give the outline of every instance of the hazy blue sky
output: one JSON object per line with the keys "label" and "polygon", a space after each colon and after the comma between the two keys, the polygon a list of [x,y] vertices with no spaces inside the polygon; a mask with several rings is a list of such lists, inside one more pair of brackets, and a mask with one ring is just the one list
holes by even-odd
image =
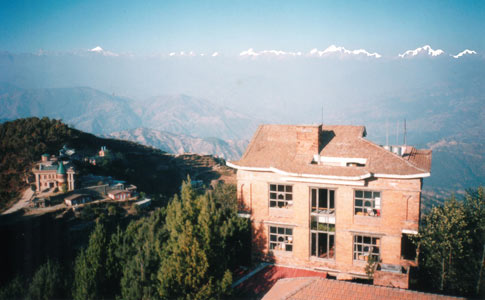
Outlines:
{"label": "hazy blue sky", "polygon": [[434,48],[440,48],[449,53],[456,53],[467,48],[483,53],[485,49],[485,1],[278,1],[108,1],[48,1],[15,1],[1,1],[0,12],[0,51],[23,52],[33,52],[42,49],[52,51],[72,51],[92,48],[98,45],[112,52],[131,52],[135,54],[167,53],[172,51],[219,52],[231,55],[250,48],[257,50],[272,49],[291,51],[308,51],[313,48],[323,49],[332,44],[344,46],[349,49],[362,48],[388,55],[396,55],[406,50],[429,44]]}

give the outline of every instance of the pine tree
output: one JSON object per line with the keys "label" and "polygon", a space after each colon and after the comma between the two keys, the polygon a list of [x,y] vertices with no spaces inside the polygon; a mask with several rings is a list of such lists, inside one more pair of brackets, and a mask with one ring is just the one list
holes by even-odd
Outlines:
{"label": "pine tree", "polygon": [[120,255],[120,261],[124,261],[121,282],[121,295],[123,299],[153,299],[158,297],[158,287],[157,272],[160,266],[160,262],[159,249],[165,244],[166,236],[164,229],[165,217],[165,209],[158,209],[148,218],[144,218],[136,222],[131,224],[125,233],[125,237],[124,244],[128,246],[125,247],[124,254]]}
{"label": "pine tree", "polygon": [[74,279],[73,298],[77,300],[100,299],[103,293],[103,285],[106,280],[106,254],[107,242],[105,229],[101,222],[97,222],[96,226],[90,236],[88,247],[84,250],[82,250],[76,259],[74,271]]}
{"label": "pine tree", "polygon": [[63,293],[64,293],[64,289],[65,283],[63,279],[60,265],[56,262],[51,262],[49,259],[45,264],[41,265],[34,275],[30,284],[28,291],[28,299],[44,299],[46,300],[56,298],[61,298],[65,297]]}
{"label": "pine tree", "polygon": [[0,300],[22,299],[24,298],[26,293],[25,286],[25,280],[19,276],[17,276],[8,283],[0,288]]}
{"label": "pine tree", "polygon": [[230,293],[230,286],[232,282],[232,275],[228,267],[232,252],[228,248],[228,243],[237,231],[237,216],[234,210],[222,208],[220,204],[210,193],[200,195],[190,186],[190,177],[182,186],[180,198],[176,195],[167,208],[166,228],[169,236],[166,245],[161,251],[162,263],[158,273],[158,278],[160,282],[159,293],[162,298],[177,299],[196,299],[219,298]]}

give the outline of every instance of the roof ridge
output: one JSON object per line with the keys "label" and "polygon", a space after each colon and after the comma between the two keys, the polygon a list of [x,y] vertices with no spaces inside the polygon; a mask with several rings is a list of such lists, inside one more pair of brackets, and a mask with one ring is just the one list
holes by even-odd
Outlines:
{"label": "roof ridge", "polygon": [[349,285],[356,285],[379,289],[390,290],[406,292],[409,292],[413,294],[438,295],[436,296],[448,297],[458,299],[466,299],[466,298],[449,295],[441,294],[430,292],[426,292],[408,289],[404,289],[396,287],[386,286],[381,286],[372,284],[368,284],[356,282],[341,280],[335,280],[326,278],[318,277],[311,277],[316,280],[338,282]]}
{"label": "roof ridge", "polygon": [[[286,297],[282,298],[283,300],[289,299],[294,295],[313,283],[321,277],[316,277],[295,277],[291,279],[305,279],[307,278],[312,280],[310,280],[297,289],[289,293]],[[280,279],[278,281],[282,280]],[[286,278],[281,278],[284,279]]]}
{"label": "roof ridge", "polygon": [[390,154],[399,159],[405,163],[409,166],[414,168],[422,172],[429,173],[429,171],[422,169],[411,163],[407,160],[400,156],[392,152],[385,149],[371,141],[368,140],[363,137],[360,137],[358,138],[377,148],[381,150],[378,151],[383,151]]}
{"label": "roof ridge", "polygon": [[240,159],[241,160],[243,160],[250,151],[254,145],[255,141],[259,135],[263,127],[267,125],[266,124],[262,124],[260,125],[259,125],[257,130],[255,134],[253,136],[249,144],[246,149],[245,153],[243,155]]}

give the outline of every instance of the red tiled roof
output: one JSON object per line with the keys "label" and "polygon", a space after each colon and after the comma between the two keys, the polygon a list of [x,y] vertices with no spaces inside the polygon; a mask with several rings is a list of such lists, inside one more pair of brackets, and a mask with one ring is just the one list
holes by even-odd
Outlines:
{"label": "red tiled roof", "polygon": [[[347,177],[359,177],[369,174],[414,176],[429,173],[431,165],[431,150],[418,150],[413,147],[409,147],[409,154],[406,158],[395,154],[365,139],[365,126],[332,125],[322,126],[322,132],[320,136],[320,146],[319,153],[310,152],[312,150],[297,151],[299,144],[297,130],[299,126],[295,125],[260,125],[241,159],[232,164],[241,167],[264,168],[274,168],[288,173],[320,175]],[[312,164],[314,154],[319,154],[323,157],[346,158],[363,158],[367,160],[365,166],[336,166],[317,164]]]}
{"label": "red tiled roof", "polygon": [[292,278],[280,279],[264,297],[263,300],[320,300],[345,300],[349,299],[356,300],[365,300],[369,299],[382,300],[399,300],[403,299],[418,300],[430,300],[463,299],[455,297],[426,293],[394,288],[348,282],[315,277],[313,278]]}
{"label": "red tiled roof", "polygon": [[321,272],[303,269],[292,268],[272,265],[268,265],[251,277],[239,284],[236,288],[238,293],[246,297],[262,296],[268,292],[279,279],[286,278],[299,278],[303,277],[318,278],[325,278],[327,274],[325,272]]}
{"label": "red tiled roof", "polygon": [[426,170],[430,170],[431,168],[431,160],[432,156],[431,154],[431,150],[417,149],[414,147],[408,146],[405,151],[403,157],[404,158],[413,164],[422,169]]}
{"label": "red tiled roof", "polygon": [[109,195],[116,195],[122,193],[129,193],[129,191],[123,190],[122,190],[116,189],[118,190],[113,190],[108,192]]}

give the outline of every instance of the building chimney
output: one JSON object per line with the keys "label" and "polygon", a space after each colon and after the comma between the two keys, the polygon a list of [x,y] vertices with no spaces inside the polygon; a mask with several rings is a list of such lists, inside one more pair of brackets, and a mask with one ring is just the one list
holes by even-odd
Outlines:
{"label": "building chimney", "polygon": [[319,154],[320,150],[320,146],[321,142],[320,141],[322,133],[322,125],[299,125],[301,126],[296,126],[297,128],[296,132],[297,136],[297,155],[306,155],[310,154],[312,155]]}

